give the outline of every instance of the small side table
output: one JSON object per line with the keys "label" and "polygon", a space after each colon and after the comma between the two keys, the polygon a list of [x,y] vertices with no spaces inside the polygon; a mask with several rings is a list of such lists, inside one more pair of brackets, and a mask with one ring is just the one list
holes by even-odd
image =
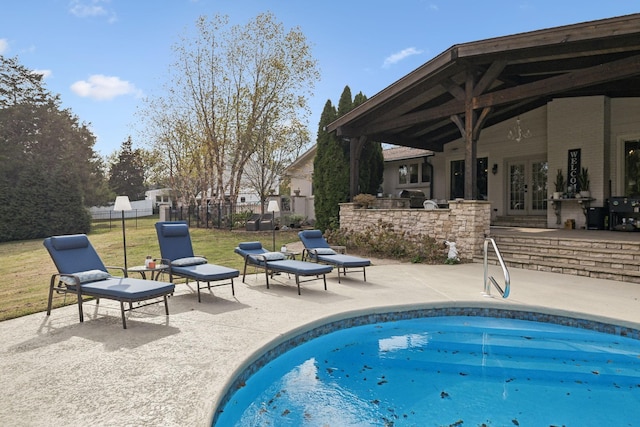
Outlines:
{"label": "small side table", "polygon": [[281,251],[281,253],[285,255],[286,259],[295,260],[297,256],[301,254],[301,252],[297,251],[292,251],[286,250],[288,251]]}
{"label": "small side table", "polygon": [[165,264],[156,264],[155,268],[150,268],[144,265],[134,266],[128,268],[126,273],[139,273],[143,279],[146,279],[146,273],[150,271],[150,280],[156,280],[159,276],[161,274],[168,270],[169,266]]}

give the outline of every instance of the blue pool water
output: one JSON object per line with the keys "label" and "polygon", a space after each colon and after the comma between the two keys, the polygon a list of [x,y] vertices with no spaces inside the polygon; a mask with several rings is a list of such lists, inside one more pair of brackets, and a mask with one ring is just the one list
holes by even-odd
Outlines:
{"label": "blue pool water", "polygon": [[444,316],[385,322],[338,330],[306,342],[276,357],[238,386],[217,416],[216,426],[260,426],[623,426],[640,425],[640,341],[625,337],[553,324],[501,318],[456,316]]}

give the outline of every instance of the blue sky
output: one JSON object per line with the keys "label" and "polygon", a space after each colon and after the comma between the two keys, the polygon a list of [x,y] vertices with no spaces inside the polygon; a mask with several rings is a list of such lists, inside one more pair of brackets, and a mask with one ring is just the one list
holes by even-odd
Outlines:
{"label": "blue sky", "polygon": [[44,74],[47,89],[61,96],[63,107],[68,108],[83,121],[89,123],[97,139],[95,149],[103,156],[110,154],[131,134],[134,146],[144,146],[136,113],[145,96],[156,94],[165,82],[168,68],[174,58],[172,48],[201,15],[227,14],[233,24],[243,24],[260,13],[270,11],[287,29],[300,27],[312,48],[312,54],[318,60],[321,76],[310,102],[312,113],[309,124],[313,144],[322,108],[329,98],[335,105],[346,84],[354,94],[361,91],[371,97],[454,44],[640,12],[640,0],[488,0],[480,1],[458,0],[189,0],[21,0],[3,2],[0,8],[0,54],[19,58],[21,64]]}

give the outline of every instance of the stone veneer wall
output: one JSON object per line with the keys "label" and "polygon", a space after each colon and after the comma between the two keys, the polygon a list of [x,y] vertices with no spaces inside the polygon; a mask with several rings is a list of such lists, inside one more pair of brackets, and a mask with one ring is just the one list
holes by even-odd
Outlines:
{"label": "stone veneer wall", "polygon": [[428,235],[439,241],[448,241],[455,242],[461,260],[471,261],[474,256],[482,253],[485,236],[490,236],[490,203],[486,201],[464,200],[460,201],[450,201],[448,209],[427,210],[423,209],[367,209],[355,208],[354,203],[346,203],[340,204],[340,229],[355,231],[362,230],[368,226],[375,227],[380,222],[393,224],[396,231],[405,232],[411,235]]}

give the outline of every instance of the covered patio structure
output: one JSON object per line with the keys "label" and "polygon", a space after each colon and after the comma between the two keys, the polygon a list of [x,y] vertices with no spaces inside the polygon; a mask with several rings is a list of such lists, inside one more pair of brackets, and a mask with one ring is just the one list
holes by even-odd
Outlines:
{"label": "covered patio structure", "polygon": [[[444,152],[446,144],[462,141],[464,149],[464,200],[479,200],[478,189],[477,151],[482,131],[517,118],[521,115],[549,105],[554,100],[589,97],[601,97],[606,100],[640,97],[640,13],[455,45],[375,95],[359,106],[327,126],[326,130],[350,141],[351,182],[350,191],[352,197],[358,193],[359,158],[365,143],[374,141],[435,151],[436,156]],[[604,132],[599,149],[588,152],[583,147],[583,156],[601,160],[590,165],[592,183],[600,202],[612,196],[611,181],[615,182],[620,165],[612,159],[608,138],[615,135]],[[557,141],[547,134],[545,154],[548,170],[552,170],[551,147],[564,143],[559,137]],[[505,178],[496,188],[509,192],[510,182]],[[489,157],[501,147],[488,147],[484,148]],[[446,178],[448,170],[436,168],[435,174]],[[436,198],[448,198],[447,190],[442,188]],[[638,104],[633,104],[634,114],[638,111]],[[561,166],[567,163],[564,159],[557,162]],[[605,109],[603,121],[609,120]],[[520,134],[513,137],[520,143]],[[640,134],[640,122],[635,129]],[[554,112],[546,111],[547,117]]]}

